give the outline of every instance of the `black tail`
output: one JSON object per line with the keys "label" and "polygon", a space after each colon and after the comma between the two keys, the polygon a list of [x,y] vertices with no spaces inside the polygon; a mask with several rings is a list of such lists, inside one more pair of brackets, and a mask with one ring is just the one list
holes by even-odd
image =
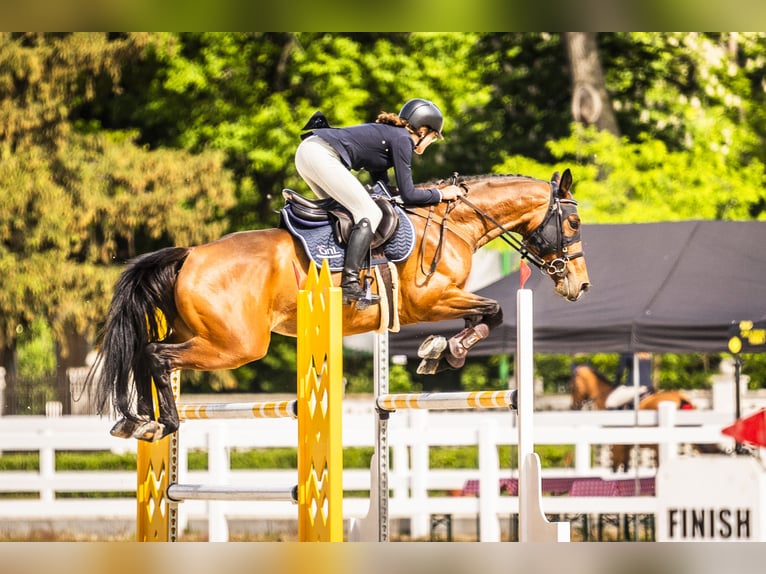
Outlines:
{"label": "black tail", "polygon": [[143,352],[148,343],[161,340],[161,334],[164,329],[156,311],[161,311],[168,326],[166,336],[177,314],[174,296],[174,286],[177,275],[189,252],[187,247],[170,247],[140,256],[130,261],[117,283],[101,339],[98,357],[88,376],[88,383],[95,382],[97,386],[97,404],[100,414],[108,413],[110,403],[119,414],[131,420],[138,419],[135,397],[151,397],[151,374],[147,363],[143,358]]}

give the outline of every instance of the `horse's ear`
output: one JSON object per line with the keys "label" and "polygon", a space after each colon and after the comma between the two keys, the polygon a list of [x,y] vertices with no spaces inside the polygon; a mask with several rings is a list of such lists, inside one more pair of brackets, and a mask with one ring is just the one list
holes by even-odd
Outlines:
{"label": "horse's ear", "polygon": [[559,187],[559,192],[562,196],[567,193],[570,193],[573,182],[573,178],[571,172],[569,168],[567,168],[562,175]]}

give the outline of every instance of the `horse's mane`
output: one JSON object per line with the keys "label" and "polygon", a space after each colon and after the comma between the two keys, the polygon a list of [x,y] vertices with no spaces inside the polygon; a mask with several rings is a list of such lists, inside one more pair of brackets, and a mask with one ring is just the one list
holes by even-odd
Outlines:
{"label": "horse's mane", "polygon": [[[487,174],[483,175],[458,175],[458,183],[469,183],[481,180],[492,179],[497,180],[518,179],[533,180],[543,182],[545,181],[528,175],[516,174]],[[423,183],[417,184],[417,187],[435,187],[442,185],[448,184],[452,181],[448,179],[434,179]]]}

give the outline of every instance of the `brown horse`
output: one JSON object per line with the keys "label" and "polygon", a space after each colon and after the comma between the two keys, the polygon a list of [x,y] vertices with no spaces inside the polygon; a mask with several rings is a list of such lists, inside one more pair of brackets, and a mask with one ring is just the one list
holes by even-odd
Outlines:
{"label": "brown horse", "polygon": [[[570,383],[573,410],[586,410],[589,404],[593,410],[606,410],[608,397],[615,391],[618,386],[597,370],[587,365],[578,365],[574,367]],[[687,393],[679,390],[663,390],[640,395],[639,410],[656,410],[659,403],[663,401],[669,401],[674,402],[679,410],[686,410],[694,408],[691,398]]]}
{"label": "brown horse", "polygon": [[[594,410],[606,410],[608,397],[613,393],[618,386],[597,370],[587,365],[578,365],[574,367],[570,383],[573,410],[584,410],[590,408]],[[664,390],[660,391],[645,393],[640,396],[638,406],[639,410],[657,410],[660,402],[667,401],[674,402],[678,410],[687,410],[695,408],[689,395],[679,390]],[[628,470],[630,462],[631,445],[611,445],[612,470],[617,471],[621,467]],[[647,447],[656,449],[655,445],[642,445]],[[701,450],[708,451],[707,447],[700,446]],[[632,408],[633,402],[628,405]]]}
{"label": "brown horse", "polygon": [[[102,336],[98,358],[88,377],[97,385],[100,411],[105,413],[110,402],[122,418],[111,431],[115,436],[152,441],[177,430],[179,422],[170,382],[170,372],[177,369],[211,370],[232,369],[266,356],[272,332],[296,336],[296,296],[306,278],[309,261],[299,241],[283,228],[237,232],[210,243],[192,247],[171,247],[137,257],[128,264],[117,283]],[[463,318],[467,327],[443,346],[427,345],[421,352],[431,372],[460,366],[468,349],[502,321],[502,310],[497,302],[464,290],[474,251],[499,236],[512,243],[520,253],[552,278],[557,294],[574,302],[590,287],[580,236],[580,221],[571,192],[572,176],[568,168],[560,178],[556,173],[550,182],[523,176],[474,176],[457,180],[467,193],[461,200],[429,207],[404,207],[415,228],[414,254],[397,265],[399,323],[405,324]],[[380,305],[361,310],[349,305],[343,309],[344,336],[380,328]],[[157,389],[159,416],[154,420],[152,379]],[[166,317],[170,332],[164,338],[157,310]],[[434,185],[442,188],[452,182],[443,181]]]}

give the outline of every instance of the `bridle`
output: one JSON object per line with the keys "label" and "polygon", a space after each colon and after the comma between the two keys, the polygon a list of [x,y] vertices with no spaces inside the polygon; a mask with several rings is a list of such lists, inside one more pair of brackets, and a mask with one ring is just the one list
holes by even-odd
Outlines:
{"label": "bridle", "polygon": [[[540,225],[521,241],[494,218],[479,208],[465,196],[458,198],[470,207],[479,215],[492,223],[497,228],[501,230],[500,238],[519,252],[520,256],[539,268],[542,272],[557,278],[563,278],[567,273],[566,264],[572,260],[583,256],[583,252],[569,253],[569,249],[572,244],[579,242],[581,238],[579,229],[570,237],[564,236],[562,228],[564,220],[577,210],[577,202],[572,199],[563,199],[558,197],[558,185],[557,181],[550,181],[551,195],[548,209],[544,218]],[[452,177],[453,185],[460,185],[468,194],[468,187],[465,183],[457,181],[457,173]],[[549,261],[544,261],[543,256],[555,254],[555,258]]]}

